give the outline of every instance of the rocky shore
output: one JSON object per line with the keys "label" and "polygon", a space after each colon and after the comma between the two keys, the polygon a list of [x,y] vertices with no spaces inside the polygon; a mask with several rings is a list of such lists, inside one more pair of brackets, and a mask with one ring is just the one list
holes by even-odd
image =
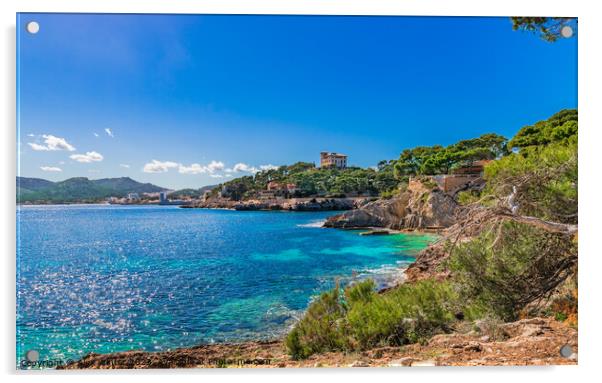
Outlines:
{"label": "rocky shore", "polygon": [[[314,355],[302,361],[292,360],[288,354],[282,341],[205,345],[162,352],[131,351],[111,354],[90,354],[75,362],[59,368],[64,369],[136,369],[159,368],[227,368],[342,367],[464,366],[507,365],[546,365],[577,364],[577,331],[565,324],[550,318],[532,318],[514,322],[495,325],[477,320],[470,329],[459,329],[455,333],[435,335],[426,345],[415,344],[398,347],[384,347],[354,353],[332,352]],[[572,352],[565,356],[561,355],[560,350],[567,344]]]}
{"label": "rocky shore", "polygon": [[213,199],[206,201],[198,202],[194,204],[181,207],[188,208],[198,208],[229,209],[242,211],[259,210],[272,211],[276,210],[295,211],[335,211],[356,209],[370,200],[366,198],[292,198],[290,199],[252,200],[240,201],[234,201],[226,199]]}
{"label": "rocky shore", "polygon": [[381,227],[397,230],[418,230],[431,229],[440,230],[449,227],[455,223],[457,214],[461,208],[453,197],[437,189],[430,188],[419,182],[411,182],[406,191],[391,199],[382,199],[367,203],[354,210],[331,217],[325,222],[324,227],[341,228]]}

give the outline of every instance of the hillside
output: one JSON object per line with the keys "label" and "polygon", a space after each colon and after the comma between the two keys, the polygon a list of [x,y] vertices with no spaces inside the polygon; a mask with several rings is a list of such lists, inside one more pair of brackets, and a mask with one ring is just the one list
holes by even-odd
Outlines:
{"label": "hillside", "polygon": [[460,141],[448,146],[435,145],[431,147],[422,146],[404,150],[397,159],[379,161],[376,167],[363,168],[352,166],[342,169],[316,167],[314,163],[301,162],[261,171],[251,176],[245,176],[233,179],[220,185],[212,191],[211,198],[234,201],[241,201],[257,199],[261,196],[261,192],[266,190],[268,183],[272,181],[282,185],[294,185],[293,191],[287,191],[286,197],[298,198],[315,197],[331,198],[357,196],[377,196],[389,198],[398,194],[400,187],[406,187],[410,176],[451,174],[456,170],[480,160],[491,160],[508,153],[507,138],[493,133],[488,133],[475,138]]}
{"label": "hillside", "polygon": [[291,184],[295,185],[295,191],[290,193],[289,197],[300,198],[317,196],[330,198],[335,197],[342,197],[346,195],[357,195],[376,196],[389,193],[396,188],[398,182],[394,176],[392,162],[382,161],[378,169],[369,168],[349,167],[344,169],[328,168],[317,168],[314,163],[300,162],[290,165],[284,165],[274,169],[263,170],[252,176],[244,176],[229,181],[212,190],[212,197],[218,197],[218,191],[222,191],[221,196],[233,201],[248,200],[257,198],[260,192],[266,189],[269,182],[274,181],[283,185]]}
{"label": "hillside", "polygon": [[188,188],[177,190],[173,192],[169,193],[169,198],[173,199],[194,198],[201,198],[205,192],[215,189],[219,185],[207,185],[197,189]]}
{"label": "hillside", "polygon": [[17,193],[20,189],[23,192],[28,192],[35,191],[49,187],[53,185],[54,183],[50,181],[42,179],[37,178],[17,177]]}
{"label": "hillside", "polygon": [[148,183],[140,183],[128,177],[110,178],[95,180],[91,180],[85,177],[76,177],[58,182],[53,182],[37,178],[17,177],[16,181],[17,185],[17,203],[67,203],[80,202],[84,203],[93,202],[98,202],[112,196],[119,197],[123,197],[130,193],[153,193],[167,190],[167,189]]}

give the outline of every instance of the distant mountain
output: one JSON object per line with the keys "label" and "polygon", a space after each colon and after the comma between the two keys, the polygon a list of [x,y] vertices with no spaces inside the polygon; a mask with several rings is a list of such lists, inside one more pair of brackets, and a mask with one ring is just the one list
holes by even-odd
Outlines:
{"label": "distant mountain", "polygon": [[117,192],[122,191],[142,193],[152,193],[164,191],[169,190],[149,183],[141,183],[134,180],[128,177],[122,177],[120,178],[110,178],[100,179],[92,181],[97,185],[110,189]]}
{"label": "distant mountain", "polygon": [[169,190],[149,183],[140,183],[128,177],[99,179],[100,180],[91,180],[85,177],[77,177],[58,182],[53,182],[37,178],[17,177],[17,202],[22,203],[47,203],[98,202],[112,196],[119,197],[123,197],[130,193],[154,193]]}
{"label": "distant mountain", "polygon": [[22,190],[20,191],[28,192],[35,191],[52,186],[54,182],[42,179],[36,178],[17,177],[16,181],[17,191]]}

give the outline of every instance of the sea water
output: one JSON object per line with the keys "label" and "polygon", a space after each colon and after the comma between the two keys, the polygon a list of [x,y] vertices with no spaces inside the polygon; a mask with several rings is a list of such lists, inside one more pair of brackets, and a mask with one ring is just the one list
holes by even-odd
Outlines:
{"label": "sea water", "polygon": [[192,209],[163,206],[71,205],[67,206],[20,206],[17,210],[17,361],[22,359],[27,351],[37,350],[40,359],[76,359],[91,352],[104,353],[137,349],[151,351],[167,350],[205,343],[269,339],[282,336],[300,316],[314,297],[339,282],[344,284],[356,279],[371,277],[382,287],[399,278],[403,266],[413,261],[413,256],[436,238],[429,235],[405,234],[382,236],[360,236],[357,230],[321,229],[322,222],[335,212],[269,212]]}

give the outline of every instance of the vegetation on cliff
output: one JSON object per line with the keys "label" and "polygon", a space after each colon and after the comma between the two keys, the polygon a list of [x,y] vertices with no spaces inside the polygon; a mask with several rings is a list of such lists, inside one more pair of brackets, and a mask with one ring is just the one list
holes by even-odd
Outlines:
{"label": "vegetation on cliff", "polygon": [[[313,163],[299,162],[292,165],[261,171],[254,175],[236,178],[221,185],[226,191],[225,196],[233,200],[242,200],[256,197],[260,191],[265,190],[270,180],[285,184],[296,184],[296,190],[290,197],[305,197],[314,196],[337,197],[347,195],[368,195],[386,197],[396,195],[400,188],[406,185],[409,176],[427,174],[447,174],[459,167],[477,160],[493,159],[507,153],[506,145],[507,141],[503,136],[491,133],[443,147],[439,145],[404,150],[398,159],[380,161],[375,168],[350,167],[345,169],[317,168]],[[222,188],[215,188],[211,196],[216,197]]]}
{"label": "vegetation on cliff", "polygon": [[446,174],[461,166],[469,164],[474,161],[481,160],[489,160],[497,158],[507,153],[507,138],[493,133],[488,133],[476,138],[460,141],[454,144],[445,147],[438,145],[427,147],[423,146],[404,150],[394,165],[396,178],[401,178],[414,175],[423,175]]}
{"label": "vegetation on cliff", "polygon": [[510,321],[518,319],[526,306],[548,295],[572,273],[577,260],[577,245],[568,234],[552,232],[527,224],[510,221],[504,221],[494,230],[486,230],[476,238],[460,245],[454,250],[447,264],[452,273],[451,281],[455,284],[462,301],[483,313],[503,320]]}
{"label": "vegetation on cliff", "polygon": [[[269,181],[275,181],[284,184],[295,184],[297,189],[290,197],[305,197],[319,195],[327,197],[336,197],[350,194],[363,195],[377,195],[389,192],[397,187],[398,182],[394,176],[392,166],[384,164],[377,169],[369,168],[350,167],[345,169],[325,168],[317,168],[313,163],[299,162],[289,166],[284,166],[259,172],[252,176],[244,176],[221,184],[227,189],[226,196],[234,200],[241,200],[255,197],[259,191],[265,190]],[[212,196],[216,196],[221,188],[213,190]]]}
{"label": "vegetation on cliff", "polygon": [[[376,293],[370,280],[355,284],[343,290],[338,288],[323,294],[311,304],[306,314],[286,337],[286,345],[293,358],[305,358],[315,353],[338,350],[363,350],[377,346],[393,346],[424,341],[437,333],[450,332],[467,322],[479,319],[508,321],[531,315],[550,315],[559,320],[569,320],[576,326],[577,203],[577,110],[564,110],[544,121],[522,128],[510,142],[513,152],[507,152],[505,140],[490,134],[480,142],[442,147],[419,148],[402,153],[405,162],[394,164],[397,175],[427,173],[435,166],[448,171],[456,166],[445,159],[451,157],[459,161],[475,158],[470,153],[497,158],[485,167],[487,187],[477,192],[460,194],[459,198],[464,200],[465,208],[439,249],[446,259],[431,271],[433,277],[403,284],[380,294]],[[434,276],[447,275],[442,281]]]}

